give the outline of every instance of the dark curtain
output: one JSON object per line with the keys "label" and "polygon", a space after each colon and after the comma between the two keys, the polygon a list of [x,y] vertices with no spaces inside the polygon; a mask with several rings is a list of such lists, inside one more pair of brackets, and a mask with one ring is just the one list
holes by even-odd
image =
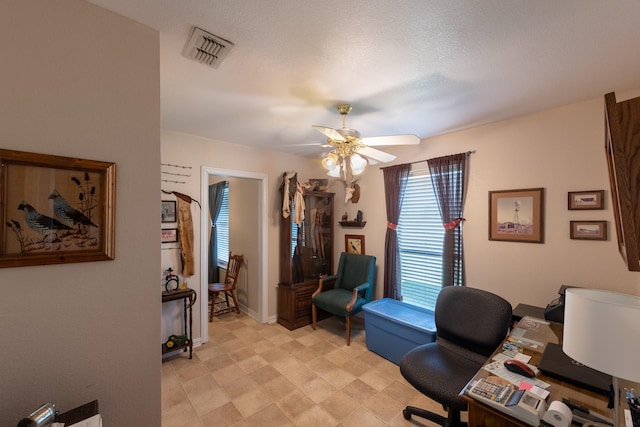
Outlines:
{"label": "dark curtain", "polygon": [[428,164],[434,191],[445,230],[443,249],[442,286],[465,286],[465,276],[463,262],[463,238],[462,234],[463,210],[465,195],[465,186],[468,152],[428,160]]}
{"label": "dark curtain", "polygon": [[219,272],[217,266],[217,262],[216,225],[217,220],[221,207],[225,188],[227,187],[229,181],[222,181],[209,186],[209,211],[211,219],[211,232],[209,246],[208,273],[208,283],[219,283]]}
{"label": "dark curtain", "polygon": [[398,248],[397,231],[396,231],[407,181],[411,168],[411,164],[404,164],[383,168],[387,222],[387,227],[385,239],[384,297],[401,300],[399,257]]}

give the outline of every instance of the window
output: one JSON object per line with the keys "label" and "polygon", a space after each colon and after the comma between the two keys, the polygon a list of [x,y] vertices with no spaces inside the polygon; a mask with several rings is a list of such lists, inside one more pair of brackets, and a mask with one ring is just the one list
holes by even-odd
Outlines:
{"label": "window", "polygon": [[290,215],[291,221],[291,257],[294,257],[295,250],[298,244],[298,239],[300,236],[300,245],[304,247],[304,221],[299,227],[293,219],[295,216],[295,207],[292,202],[291,207],[291,211]]}
{"label": "window", "polygon": [[216,226],[217,234],[216,238],[217,250],[217,263],[219,267],[226,268],[229,256],[229,187],[227,182],[224,192],[220,212],[217,219]]}
{"label": "window", "polygon": [[400,261],[401,283],[401,292],[405,302],[433,310],[438,295],[441,288],[443,245],[444,230],[428,170],[410,172],[408,179],[397,229]]}

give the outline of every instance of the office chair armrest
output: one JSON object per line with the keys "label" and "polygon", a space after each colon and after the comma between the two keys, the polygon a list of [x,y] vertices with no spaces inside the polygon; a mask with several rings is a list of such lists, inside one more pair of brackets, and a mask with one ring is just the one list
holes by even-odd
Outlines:
{"label": "office chair armrest", "polygon": [[329,276],[321,276],[318,283],[318,287],[314,292],[311,297],[312,299],[319,294],[323,290],[323,286],[325,282],[335,281],[337,278],[337,276],[333,275]]}
{"label": "office chair armrest", "polygon": [[357,286],[357,287],[353,288],[353,292],[352,297],[348,304],[347,303],[346,309],[347,311],[351,311],[357,300],[358,294],[362,291],[369,288],[371,284],[367,283],[363,283],[363,284]]}

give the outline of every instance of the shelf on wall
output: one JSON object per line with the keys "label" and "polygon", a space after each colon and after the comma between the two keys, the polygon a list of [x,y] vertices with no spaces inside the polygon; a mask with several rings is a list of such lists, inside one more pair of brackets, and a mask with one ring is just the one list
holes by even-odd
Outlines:
{"label": "shelf on wall", "polygon": [[366,225],[366,221],[359,222],[353,221],[340,221],[339,224],[344,227],[357,228],[362,228]]}

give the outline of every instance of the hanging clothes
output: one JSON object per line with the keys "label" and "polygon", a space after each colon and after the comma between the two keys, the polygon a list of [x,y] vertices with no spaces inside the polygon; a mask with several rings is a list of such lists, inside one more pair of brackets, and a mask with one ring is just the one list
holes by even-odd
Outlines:
{"label": "hanging clothes", "polygon": [[288,218],[291,213],[290,198],[289,194],[290,190],[290,180],[296,176],[296,172],[292,171],[284,174],[283,177],[284,188],[283,195],[283,201],[282,212],[283,218]]}
{"label": "hanging clothes", "polygon": [[305,207],[306,209],[304,198],[304,192],[305,190],[303,186],[296,181],[296,189],[294,197],[294,216],[293,220],[300,228],[305,218]]}

